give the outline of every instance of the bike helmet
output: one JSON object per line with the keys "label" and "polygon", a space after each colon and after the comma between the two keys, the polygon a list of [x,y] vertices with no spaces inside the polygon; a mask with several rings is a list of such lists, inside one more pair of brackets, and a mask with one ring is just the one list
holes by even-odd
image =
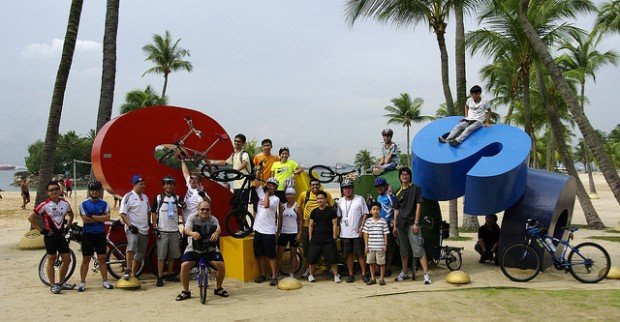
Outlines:
{"label": "bike helmet", "polygon": [[101,190],[102,188],[102,184],[99,182],[95,180],[90,180],[88,184],[88,190]]}
{"label": "bike helmet", "polygon": [[380,186],[387,185],[387,181],[383,178],[379,177],[374,180],[373,185],[376,187]]}
{"label": "bike helmet", "polygon": [[347,179],[346,179],[342,181],[341,186],[341,187],[345,188],[346,187],[353,187],[354,185],[354,184],[353,180]]}
{"label": "bike helmet", "polygon": [[276,178],[272,177],[268,179],[267,179],[266,183],[269,184],[269,183],[273,184],[277,187],[279,186],[279,182]]}
{"label": "bike helmet", "polygon": [[167,175],[162,178],[162,184],[165,184],[170,183],[175,184],[175,180],[174,177]]}
{"label": "bike helmet", "polygon": [[383,130],[382,133],[383,136],[388,136],[392,137],[393,135],[393,130],[391,129],[387,128]]}

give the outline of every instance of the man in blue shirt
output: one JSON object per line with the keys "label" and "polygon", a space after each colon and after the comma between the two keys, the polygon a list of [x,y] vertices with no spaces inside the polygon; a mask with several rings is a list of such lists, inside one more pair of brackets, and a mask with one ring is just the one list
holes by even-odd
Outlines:
{"label": "man in blue shirt", "polygon": [[102,186],[100,182],[92,181],[88,183],[88,190],[89,198],[80,204],[80,213],[83,223],[82,250],[83,260],[80,269],[81,280],[78,286],[78,291],[82,293],[85,289],[85,280],[88,272],[90,260],[96,250],[98,260],[100,264],[99,267],[103,281],[103,287],[107,289],[113,289],[112,285],[107,279],[107,269],[105,262],[106,247],[105,222],[110,219],[110,210],[107,202],[100,198],[102,191]]}
{"label": "man in blue shirt", "polygon": [[395,197],[391,194],[388,193],[388,186],[387,181],[383,178],[377,177],[373,184],[377,193],[376,201],[381,205],[380,217],[386,221],[389,227],[390,233],[388,234],[388,238],[386,262],[386,276],[392,276],[391,268],[396,242],[392,231],[393,229],[393,218],[394,214],[393,205],[395,201]]}

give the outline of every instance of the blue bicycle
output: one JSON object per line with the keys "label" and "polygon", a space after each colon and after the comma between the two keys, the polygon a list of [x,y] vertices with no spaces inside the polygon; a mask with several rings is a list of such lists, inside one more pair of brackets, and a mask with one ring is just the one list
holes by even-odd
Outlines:
{"label": "blue bicycle", "polygon": [[204,258],[200,258],[199,263],[199,268],[198,273],[196,277],[198,286],[200,293],[200,299],[202,304],[205,304],[206,301],[207,289],[209,281],[209,274],[207,266],[207,260]]}
{"label": "blue bicycle", "polygon": [[568,240],[557,239],[549,235],[547,229],[543,227],[534,219],[528,219],[525,228],[524,241],[511,244],[500,254],[500,267],[505,276],[515,282],[526,282],[536,277],[542,269],[542,261],[541,254],[534,248],[534,244],[551,255],[555,269],[569,272],[577,280],[584,283],[596,283],[606,277],[610,269],[610,257],[606,250],[601,246],[595,243],[589,242],[582,243],[574,247],[569,243],[573,238],[573,233],[577,231],[578,227],[563,227],[562,229],[569,232]]}

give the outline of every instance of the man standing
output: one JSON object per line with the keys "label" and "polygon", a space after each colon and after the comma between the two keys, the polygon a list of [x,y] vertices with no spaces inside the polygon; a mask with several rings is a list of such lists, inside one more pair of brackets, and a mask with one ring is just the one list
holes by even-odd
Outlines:
{"label": "man standing", "polygon": [[[256,177],[262,180],[255,180],[254,185],[255,187],[259,187],[265,184],[263,180],[270,177],[271,173],[271,168],[274,162],[279,161],[279,157],[271,154],[272,142],[269,138],[262,140],[261,145],[262,149],[262,153],[255,155],[253,159],[253,163],[258,172]],[[254,214],[257,210],[257,206],[258,198],[255,193],[252,193],[252,203],[254,207]]]}
{"label": "man standing", "polygon": [[[311,212],[318,207],[317,194],[321,189],[320,182],[316,179],[312,178],[310,181],[310,188],[299,195],[298,204],[303,213],[302,245],[304,254],[307,260],[309,252],[309,237],[308,230]],[[325,191],[327,206],[331,208],[334,204],[331,194]],[[302,277],[307,278],[310,273],[308,265],[306,271],[302,275]]]}
{"label": "man standing", "polygon": [[[303,171],[297,162],[289,159],[290,153],[289,149],[286,147],[282,147],[279,151],[279,155],[280,161],[274,162],[271,168],[271,174],[270,176],[275,178],[279,181],[279,185],[277,188],[276,195],[280,200],[284,202],[286,200],[285,195],[285,189],[290,185],[287,185],[287,181],[294,175],[296,175]],[[292,183],[291,187],[295,185]]]}
{"label": "man standing", "polygon": [[376,190],[377,194],[376,200],[381,207],[380,213],[380,217],[385,220],[389,228],[389,232],[387,238],[387,258],[385,268],[386,266],[386,276],[392,276],[391,267],[396,246],[396,241],[393,232],[394,224],[393,226],[394,211],[393,206],[395,202],[395,197],[391,194],[388,193],[388,186],[387,181],[383,178],[379,177],[375,179],[373,184]]}
{"label": "man standing", "polygon": [[67,176],[64,180],[64,184],[66,188],[67,193],[67,197],[71,198],[72,196],[72,182],[70,178],[68,177]]}
{"label": "man standing", "polygon": [[[183,220],[179,213],[178,208],[183,206],[178,195],[174,194],[175,180],[172,176],[164,176],[162,179],[163,193],[156,196],[151,209],[151,220],[155,234],[157,238],[157,261],[158,275],[156,285],[158,287],[164,286],[164,278],[168,281],[174,281],[174,276],[173,271],[174,259],[181,257],[179,227],[179,219]],[[167,258],[167,270],[168,274],[164,274],[164,262]]]}
{"label": "man standing", "polygon": [[[73,213],[69,204],[65,200],[60,198],[60,187],[57,181],[52,181],[47,184],[47,190],[48,198],[39,204],[29,216],[28,219],[34,229],[38,230],[44,237],[44,242],[47,255],[46,271],[51,287],[52,294],[59,294],[62,289],[73,289],[75,285],[67,283],[66,276],[70,260],[69,251],[69,246],[65,238],[65,221],[69,228],[73,221]],[[62,261],[57,284],[55,279],[54,264],[58,255],[59,253]],[[44,226],[40,227],[37,217],[40,216]]]}
{"label": "man standing", "polygon": [[341,281],[338,271],[337,264],[338,258],[335,240],[337,236],[338,225],[337,220],[338,218],[334,207],[327,207],[327,194],[323,191],[319,191],[316,196],[318,205],[312,212],[310,217],[309,232],[309,236],[310,244],[308,256],[309,267],[310,271],[308,277],[308,282],[315,282],[314,268],[322,255],[331,267],[335,283],[340,283]]}
{"label": "man standing", "polygon": [[30,201],[29,186],[29,181],[26,176],[23,176],[22,179],[20,186],[21,190],[21,194],[23,201],[23,205],[22,203],[21,209],[26,209],[26,203],[27,205]]}
{"label": "man standing", "polygon": [[201,183],[202,176],[199,174],[192,174],[185,161],[181,159],[181,166],[184,178],[185,178],[187,190],[184,199],[185,207],[182,212],[183,219],[183,223],[186,222],[188,217],[192,214],[197,214],[198,208],[199,203],[203,201],[211,201],[210,197],[205,192]]}
{"label": "man standing", "polygon": [[279,234],[277,222],[278,212],[280,209],[280,200],[274,194],[279,182],[274,178],[269,178],[264,187],[257,187],[256,190],[259,198],[257,211],[254,223],[254,253],[258,260],[260,272],[260,276],[256,278],[255,283],[261,283],[267,280],[266,273],[266,266],[268,261],[271,271],[271,280],[270,285],[275,287],[278,283],[277,276],[277,266],[276,241]]}
{"label": "man standing", "polygon": [[346,259],[348,271],[347,283],[351,283],[355,280],[353,275],[354,255],[357,256],[361,268],[362,280],[365,284],[369,278],[366,274],[366,268],[365,247],[362,229],[369,212],[365,201],[363,197],[354,194],[353,188],[354,184],[351,179],[345,179],[341,184],[343,196],[338,202],[337,214],[340,219],[340,235],[341,249]]}
{"label": "man standing", "polygon": [[419,222],[421,216],[422,202],[423,200],[420,188],[411,182],[411,171],[407,166],[399,169],[399,179],[401,182],[401,188],[396,195],[396,202],[394,205],[394,224],[393,233],[398,239],[400,247],[400,252],[402,260],[402,270],[395,281],[402,281],[408,279],[409,251],[410,247],[414,258],[419,258],[424,272],[424,284],[431,284],[431,279],[428,273],[428,266],[423,244]]}
{"label": "man standing", "polygon": [[134,276],[144,258],[145,253],[148,240],[148,234],[149,226],[148,222],[149,214],[149,204],[148,197],[144,194],[145,184],[144,178],[140,175],[134,175],[132,178],[133,190],[125,194],[121,202],[121,206],[119,212],[121,218],[125,224],[125,231],[127,239],[126,259],[127,259],[127,269],[122,277],[128,280],[130,276]]}
{"label": "man standing", "polygon": [[80,208],[80,213],[83,223],[83,234],[81,247],[83,258],[80,268],[80,275],[81,279],[77,290],[82,293],[85,289],[85,281],[88,271],[90,260],[95,251],[96,251],[103,282],[103,287],[107,289],[113,289],[112,285],[107,279],[107,265],[104,265],[107,245],[105,231],[105,222],[110,219],[110,210],[107,202],[101,199],[102,186],[100,182],[96,181],[90,181],[88,185],[88,192],[89,198],[81,203]]}

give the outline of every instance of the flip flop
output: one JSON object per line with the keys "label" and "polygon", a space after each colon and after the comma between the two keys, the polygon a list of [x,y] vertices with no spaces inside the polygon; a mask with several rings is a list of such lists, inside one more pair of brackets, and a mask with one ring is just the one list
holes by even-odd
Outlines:
{"label": "flip flop", "polygon": [[185,300],[189,298],[191,298],[191,292],[189,291],[182,291],[176,298],[175,300],[177,301],[181,301]]}
{"label": "flip flop", "polygon": [[223,297],[228,297],[229,295],[229,293],[221,287],[214,290],[214,294]]}

